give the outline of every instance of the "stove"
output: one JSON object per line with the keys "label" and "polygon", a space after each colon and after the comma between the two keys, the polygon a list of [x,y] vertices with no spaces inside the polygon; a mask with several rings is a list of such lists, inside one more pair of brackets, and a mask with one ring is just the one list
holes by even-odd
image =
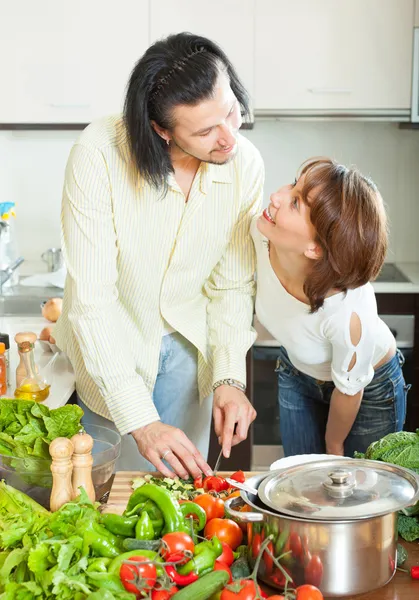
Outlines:
{"label": "stove", "polygon": [[384,263],[383,267],[382,267],[381,271],[376,280],[378,282],[387,282],[404,283],[402,282],[410,283],[409,278],[405,276],[403,272],[393,263]]}

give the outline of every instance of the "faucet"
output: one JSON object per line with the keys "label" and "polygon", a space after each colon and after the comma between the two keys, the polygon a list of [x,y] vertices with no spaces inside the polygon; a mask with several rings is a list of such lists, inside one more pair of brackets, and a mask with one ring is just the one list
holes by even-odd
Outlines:
{"label": "faucet", "polygon": [[2,295],[2,288],[3,284],[7,282],[13,274],[14,271],[24,262],[24,258],[19,256],[16,260],[7,267],[1,270],[0,271],[0,295]]}

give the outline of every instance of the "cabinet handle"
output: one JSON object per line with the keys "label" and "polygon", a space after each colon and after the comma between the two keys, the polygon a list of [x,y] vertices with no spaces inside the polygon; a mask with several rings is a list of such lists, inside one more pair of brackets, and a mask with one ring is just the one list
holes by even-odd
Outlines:
{"label": "cabinet handle", "polygon": [[83,109],[90,108],[91,104],[74,104],[54,103],[50,103],[47,105],[51,107],[51,108],[64,109]]}
{"label": "cabinet handle", "polygon": [[308,92],[315,94],[351,94],[352,90],[351,89],[343,88],[322,88],[318,87],[320,88],[308,88]]}

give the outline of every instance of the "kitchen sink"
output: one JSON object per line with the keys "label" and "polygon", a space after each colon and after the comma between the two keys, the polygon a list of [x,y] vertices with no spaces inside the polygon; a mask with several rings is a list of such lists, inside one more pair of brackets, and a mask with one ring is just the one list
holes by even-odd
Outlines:
{"label": "kitchen sink", "polygon": [[0,316],[41,316],[41,304],[45,301],[52,297],[62,297],[64,290],[53,287],[37,288],[18,285],[12,288],[7,289],[3,288],[3,295],[0,295]]}

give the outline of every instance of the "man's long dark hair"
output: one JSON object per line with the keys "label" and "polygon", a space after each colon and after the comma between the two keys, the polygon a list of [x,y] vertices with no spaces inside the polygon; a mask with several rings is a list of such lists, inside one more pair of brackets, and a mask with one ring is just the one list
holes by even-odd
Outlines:
{"label": "man's long dark hair", "polygon": [[153,129],[151,122],[153,120],[162,128],[170,130],[174,125],[172,116],[174,107],[178,105],[194,105],[211,97],[220,71],[224,69],[230,81],[230,86],[238,101],[243,115],[249,115],[248,95],[233,66],[219,46],[207,38],[184,32],[169,37],[152,44],[134,67],[128,83],[124,109],[124,117],[134,161],[140,174],[147,182],[156,187],[165,187],[169,173],[173,171],[167,144]]}

